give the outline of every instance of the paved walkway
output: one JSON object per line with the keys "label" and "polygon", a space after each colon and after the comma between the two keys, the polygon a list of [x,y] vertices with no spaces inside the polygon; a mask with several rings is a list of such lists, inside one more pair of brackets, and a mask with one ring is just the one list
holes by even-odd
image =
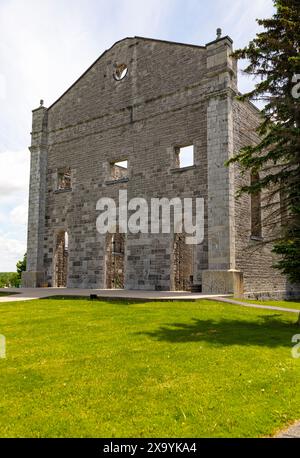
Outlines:
{"label": "paved walkway", "polygon": [[4,296],[0,296],[0,302],[11,302],[29,300],[44,298],[54,296],[79,296],[88,297],[92,294],[96,295],[100,298],[111,298],[134,299],[160,301],[178,300],[191,301],[202,299],[213,299],[221,297],[221,295],[194,293],[187,292],[161,291],[125,290],[109,289],[87,289],[55,288],[8,288],[6,289],[0,289],[0,292],[13,293],[12,295]]}
{"label": "paved walkway", "polygon": [[300,438],[300,422],[298,422],[293,425],[277,434],[275,437],[278,438]]}
{"label": "paved walkway", "polygon": [[218,298],[218,301],[225,302],[246,307],[249,307],[261,309],[266,309],[278,311],[288,312],[300,314],[300,303],[299,306],[299,310],[295,309],[282,307],[278,306],[271,306],[254,303],[256,304],[254,304],[246,302],[243,302],[236,300],[224,297],[220,297],[222,298]]}
{"label": "paved walkway", "polygon": [[245,307],[294,313],[299,314],[300,310],[289,308],[285,308],[278,306],[271,306],[259,304],[255,304],[238,301],[224,295],[195,293],[174,291],[156,291],[104,289],[98,289],[44,288],[13,288],[1,289],[0,287],[0,292],[13,293],[7,296],[0,296],[0,302],[7,302],[24,301],[49,297],[54,296],[79,296],[88,297],[92,294],[96,295],[100,298],[114,298],[154,301],[175,301],[179,300],[186,301],[193,301],[203,299],[215,300]]}

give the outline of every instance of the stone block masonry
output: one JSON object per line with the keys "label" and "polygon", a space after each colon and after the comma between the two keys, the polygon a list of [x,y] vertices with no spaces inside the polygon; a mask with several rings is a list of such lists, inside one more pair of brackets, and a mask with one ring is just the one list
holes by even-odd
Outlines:
{"label": "stone block masonry", "polygon": [[[279,282],[281,290],[285,280],[271,268],[272,256],[261,247],[253,256],[243,256],[244,249],[253,243],[250,239],[251,224],[248,200],[236,200],[236,191],[241,179],[236,167],[225,167],[224,162],[249,140],[257,141],[254,131],[259,119],[259,112],[250,105],[237,103],[237,75],[236,62],[231,58],[232,40],[228,37],[222,37],[204,46],[197,46],[138,37],[124,39],[116,43],[107,51],[48,109],[42,105],[33,112],[28,233],[28,269],[23,278],[23,286],[67,286],[71,288],[117,288],[151,290],[169,290],[188,289],[195,285],[202,286],[203,292],[238,292],[241,296],[243,280],[247,290],[261,289],[275,291]],[[143,197],[150,203],[150,198],[203,197],[205,202],[204,241],[200,244],[184,249],[176,234],[125,234],[120,245],[122,249],[116,251],[111,237],[99,234],[96,228],[96,203],[102,197],[109,197],[118,202],[118,193],[122,188],[127,190],[129,200],[135,197]],[[194,160],[191,166],[179,168],[178,149],[189,145],[193,146]],[[62,245],[62,234],[68,234],[68,247]],[[115,243],[121,239],[116,235]]]}

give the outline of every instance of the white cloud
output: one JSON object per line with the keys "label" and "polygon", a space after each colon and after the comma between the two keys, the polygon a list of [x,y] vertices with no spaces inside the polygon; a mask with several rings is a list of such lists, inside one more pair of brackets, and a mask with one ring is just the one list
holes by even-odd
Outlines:
{"label": "white cloud", "polygon": [[29,180],[30,152],[26,151],[9,151],[0,153],[0,271],[15,271],[16,262],[23,256],[26,250],[26,239],[27,207]]}
{"label": "white cloud", "polygon": [[1,224],[5,222],[6,222],[7,216],[5,213],[1,212],[0,213],[0,224]]}
{"label": "white cloud", "polygon": [[244,46],[248,41],[254,37],[258,29],[256,19],[267,17],[272,15],[274,9],[272,0],[252,0],[249,3],[249,0],[237,1],[233,2],[230,0],[222,1],[222,5],[227,12],[222,19],[222,23],[226,29],[226,32],[234,38],[234,41],[239,43],[239,46]]}
{"label": "white cloud", "polygon": [[16,263],[21,259],[22,259],[24,254],[26,250],[26,243],[12,238],[10,238],[6,235],[0,235],[0,245],[1,249],[0,264],[0,272],[7,272],[16,270]]}
{"label": "white cloud", "polygon": [[2,74],[0,74],[0,100],[3,99],[5,99],[6,95],[6,79],[4,75]]}
{"label": "white cloud", "polygon": [[28,206],[25,202],[23,205],[19,205],[12,209],[9,214],[11,223],[13,224],[18,225],[25,225],[27,224],[28,212]]}
{"label": "white cloud", "polygon": [[11,151],[0,153],[0,175],[1,179],[0,184],[0,204],[9,199],[16,199],[21,193],[23,201],[28,191],[29,179],[30,154],[28,150],[26,151]]}

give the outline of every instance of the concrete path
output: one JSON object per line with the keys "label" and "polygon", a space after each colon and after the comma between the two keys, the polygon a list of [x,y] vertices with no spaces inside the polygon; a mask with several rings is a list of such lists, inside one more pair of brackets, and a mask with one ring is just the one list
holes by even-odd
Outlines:
{"label": "concrete path", "polygon": [[9,288],[5,289],[0,289],[0,292],[13,293],[12,295],[4,296],[0,296],[0,302],[7,302],[24,301],[49,297],[54,296],[78,296],[89,297],[91,293],[96,295],[100,298],[110,298],[150,300],[156,301],[177,300],[193,301],[201,299],[218,298],[222,296],[220,295],[195,293],[167,291],[120,290],[102,289],[86,289],[56,288]]}
{"label": "concrete path", "polygon": [[53,296],[78,296],[89,297],[91,293],[96,295],[100,298],[113,298],[141,300],[154,301],[174,301],[178,300],[187,301],[192,301],[204,299],[215,300],[231,304],[247,307],[300,314],[300,310],[289,308],[248,303],[232,299],[225,295],[196,293],[173,291],[154,291],[105,289],[53,288],[13,288],[1,289],[0,287],[0,292],[14,293],[7,296],[0,296],[0,302],[6,302],[25,301],[50,297]]}
{"label": "concrete path", "polygon": [[278,438],[300,438],[300,422],[298,422],[293,425],[277,434],[275,437]]}
{"label": "concrete path", "polygon": [[278,311],[288,312],[300,314],[300,302],[299,305],[299,310],[291,308],[287,308],[278,306],[271,306],[258,304],[254,304],[240,301],[228,298],[223,297],[219,297],[217,301],[238,305],[245,307],[250,307],[260,309],[266,309]]}

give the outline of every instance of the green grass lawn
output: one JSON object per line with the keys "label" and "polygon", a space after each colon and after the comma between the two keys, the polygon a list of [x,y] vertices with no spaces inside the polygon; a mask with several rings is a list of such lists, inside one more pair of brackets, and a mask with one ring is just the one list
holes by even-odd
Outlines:
{"label": "green grass lawn", "polygon": [[235,300],[249,303],[265,305],[272,306],[288,308],[300,310],[300,301],[294,301],[274,300],[260,300],[240,299],[236,299],[235,297]]}
{"label": "green grass lawn", "polygon": [[0,297],[3,296],[8,296],[13,294],[17,294],[16,293],[8,292],[4,292],[0,291]]}
{"label": "green grass lawn", "polygon": [[0,359],[1,380],[0,389],[0,437],[254,437],[270,435],[300,417],[300,360],[291,357],[291,337],[300,332],[295,323],[297,316],[291,313],[252,309],[209,301],[187,302],[140,303],[91,301],[80,299],[46,299],[27,302],[0,303],[0,334],[6,335],[7,359]]}

